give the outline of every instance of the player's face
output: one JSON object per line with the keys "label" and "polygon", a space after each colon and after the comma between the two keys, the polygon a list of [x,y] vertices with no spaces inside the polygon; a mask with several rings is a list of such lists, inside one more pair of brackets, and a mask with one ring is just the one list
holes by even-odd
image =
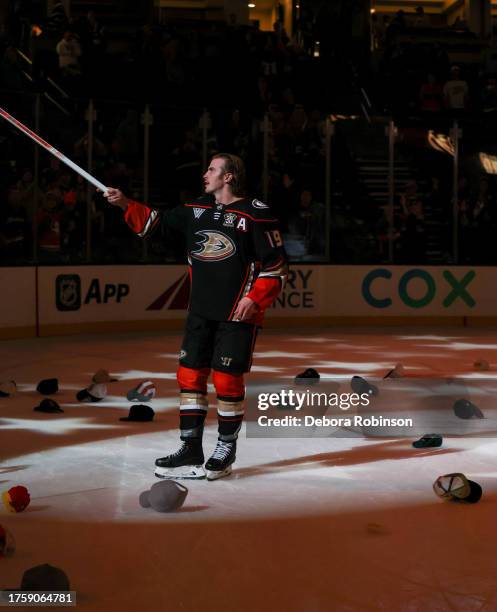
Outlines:
{"label": "player's face", "polygon": [[225,176],[226,178],[226,173],[224,170],[224,160],[219,158],[211,160],[211,161],[207,170],[203,176],[205,193],[210,194],[221,190],[226,183]]}

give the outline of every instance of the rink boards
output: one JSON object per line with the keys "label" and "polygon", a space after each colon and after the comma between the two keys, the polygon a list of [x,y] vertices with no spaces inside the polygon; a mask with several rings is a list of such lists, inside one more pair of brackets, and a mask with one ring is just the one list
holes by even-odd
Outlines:
{"label": "rink boards", "polygon": [[[278,300],[267,312],[267,325],[316,325],[358,323],[374,324],[407,323],[490,324],[497,321],[497,269],[488,267],[333,266],[323,265],[296,265],[291,267],[289,277]],[[0,337],[138,329],[173,328],[181,326],[188,306],[189,292],[189,277],[184,266],[169,265],[165,266],[99,266],[20,268],[1,268],[0,275],[6,296],[0,302]]]}

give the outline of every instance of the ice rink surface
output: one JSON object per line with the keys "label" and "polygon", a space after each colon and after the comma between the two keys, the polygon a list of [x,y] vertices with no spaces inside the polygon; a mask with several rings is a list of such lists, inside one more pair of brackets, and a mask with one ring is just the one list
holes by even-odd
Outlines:
{"label": "ice rink surface", "polygon": [[[28,486],[32,499],[28,510],[16,515],[0,509],[0,522],[14,534],[18,546],[14,557],[0,559],[0,588],[18,587],[24,569],[46,562],[65,569],[78,596],[78,609],[100,611],[286,611],[293,612],[426,611],[497,612],[497,438],[465,436],[446,438],[441,448],[415,450],[406,438],[299,438],[247,439],[242,430],[233,476],[217,481],[183,481],[190,490],[184,506],[177,514],[161,514],[138,506],[139,493],[154,484],[153,461],[178,447],[176,368],[181,335],[149,332],[109,336],[104,335],[5,341],[0,343],[0,380],[15,379],[19,392],[16,397],[0,399],[0,492],[18,484]],[[407,377],[475,377],[474,361],[485,359],[491,366],[484,376],[497,379],[497,331],[478,329],[375,329],[263,332],[257,343],[252,379],[286,380],[309,366],[328,376],[382,376],[398,362],[403,363]],[[460,471],[483,486],[483,499],[474,506],[441,501],[433,494],[432,483],[440,474]],[[120,422],[131,406],[125,393],[142,379],[154,380],[158,394],[150,404],[157,414],[153,423]],[[120,380],[108,385],[108,397],[98,404],[79,404],[74,396],[100,367],[108,370]],[[58,377],[60,392],[54,396],[65,412],[53,416],[32,411],[42,398],[36,390],[38,380]],[[218,437],[213,392],[203,448],[208,457]]]}

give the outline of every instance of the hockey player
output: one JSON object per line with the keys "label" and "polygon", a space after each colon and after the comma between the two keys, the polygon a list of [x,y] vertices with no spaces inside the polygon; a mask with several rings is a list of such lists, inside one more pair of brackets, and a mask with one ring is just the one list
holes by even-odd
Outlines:
{"label": "hockey player", "polygon": [[[123,208],[125,221],[138,236],[145,237],[162,224],[182,231],[186,237],[191,285],[190,303],[177,374],[180,391],[180,437],[183,443],[178,452],[156,460],[156,476],[163,478],[205,478],[213,480],[230,474],[236,457],[236,443],[244,415],[244,374],[250,370],[257,332],[261,325],[265,310],[278,296],[287,273],[286,257],[277,223],[268,206],[258,200],[244,196],[245,171],[242,159],[232,154],[218,154],[213,157],[204,176],[205,195],[170,210],[161,210],[130,200],[118,189],[109,188],[106,196],[110,204]],[[207,410],[207,381],[211,371],[217,396],[218,440],[214,452],[205,464],[202,443],[203,428]]]}

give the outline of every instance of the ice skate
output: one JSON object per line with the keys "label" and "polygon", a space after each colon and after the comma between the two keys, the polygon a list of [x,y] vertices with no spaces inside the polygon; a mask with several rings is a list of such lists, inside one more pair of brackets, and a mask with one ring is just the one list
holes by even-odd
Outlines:
{"label": "ice skate", "polygon": [[204,456],[201,443],[184,442],[180,449],[174,453],[165,457],[159,458],[155,461],[156,468],[154,473],[158,478],[167,479],[203,479],[206,475],[203,466],[204,460]]}
{"label": "ice skate", "polygon": [[230,475],[232,471],[232,465],[236,459],[236,441],[228,442],[218,440],[216,447],[212,455],[206,463],[205,466],[206,475],[208,480],[215,480]]}

